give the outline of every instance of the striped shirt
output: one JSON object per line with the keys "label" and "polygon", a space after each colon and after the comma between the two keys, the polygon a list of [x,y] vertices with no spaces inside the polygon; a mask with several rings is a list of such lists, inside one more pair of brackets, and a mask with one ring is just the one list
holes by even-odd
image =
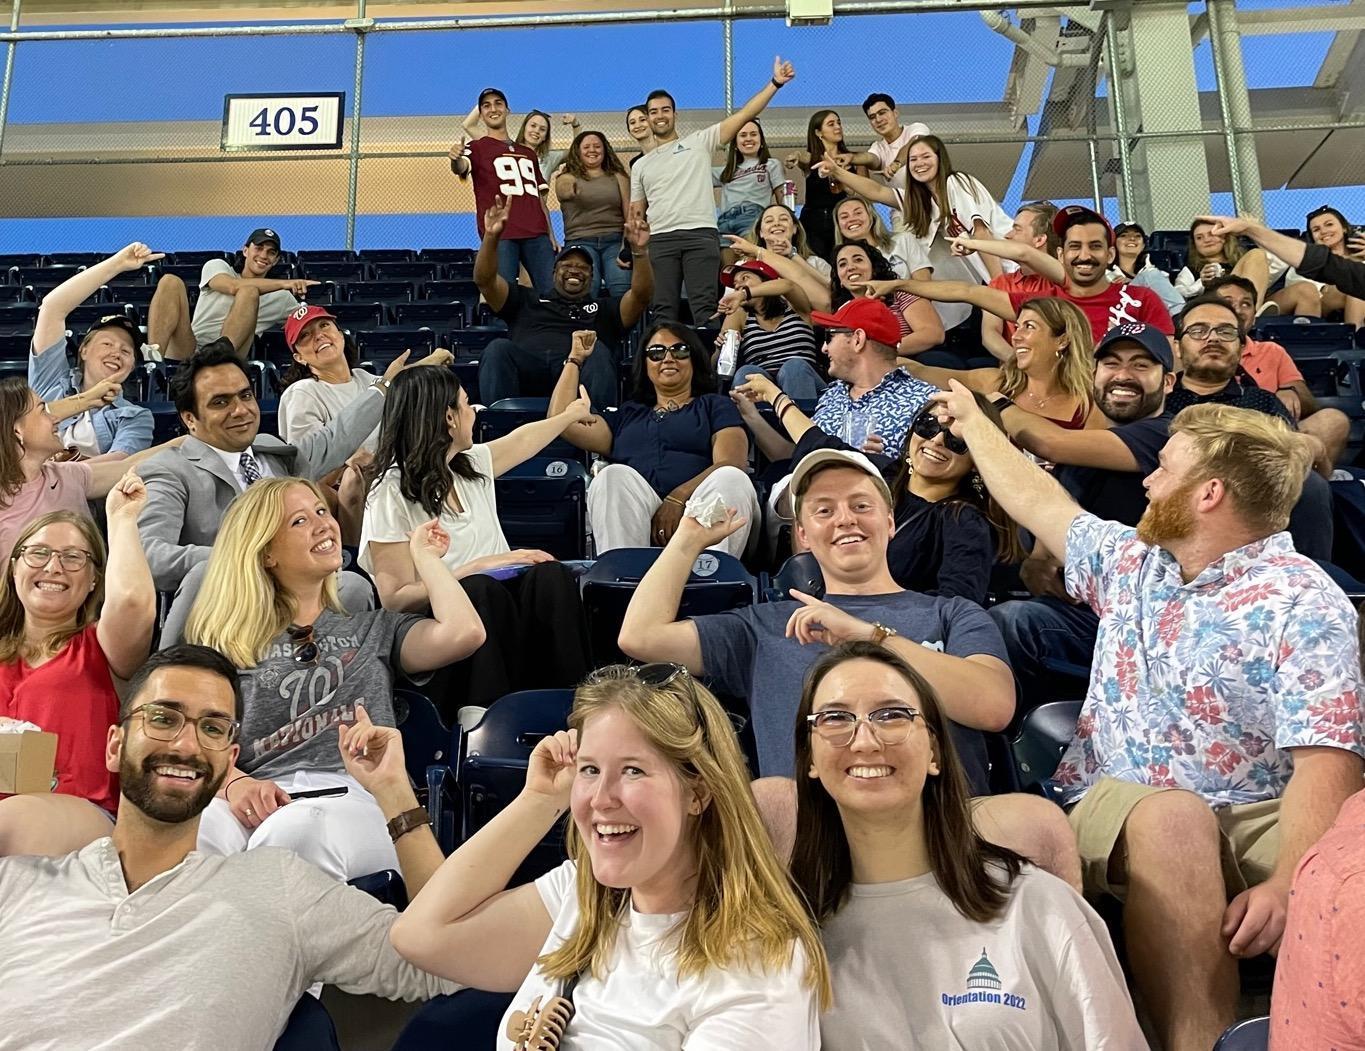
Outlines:
{"label": "striped shirt", "polygon": [[739,356],[739,365],[755,365],[774,375],[788,360],[801,359],[815,365],[817,348],[813,328],[794,311],[788,309],[781,319],[776,329],[770,331],[763,328],[752,314],[748,316],[742,331]]}

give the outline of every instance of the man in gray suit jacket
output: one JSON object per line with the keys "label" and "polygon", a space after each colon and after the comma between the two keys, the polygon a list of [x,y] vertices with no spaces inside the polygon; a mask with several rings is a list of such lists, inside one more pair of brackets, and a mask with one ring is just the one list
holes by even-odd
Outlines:
{"label": "man in gray suit jacket", "polygon": [[[163,644],[178,642],[225,512],[233,499],[251,483],[263,477],[298,476],[317,479],[343,465],[379,424],[390,380],[404,365],[405,358],[395,361],[382,380],[340,412],[330,424],[292,445],[259,431],[260,412],[249,378],[228,339],[211,342],[178,368],[170,386],[174,404],[190,436],[179,447],[149,459],[141,468],[148,499],[139,519],[139,530],[157,589],[177,593],[162,634]],[[370,608],[374,598],[367,582],[353,574],[342,574],[342,601],[351,610]]]}

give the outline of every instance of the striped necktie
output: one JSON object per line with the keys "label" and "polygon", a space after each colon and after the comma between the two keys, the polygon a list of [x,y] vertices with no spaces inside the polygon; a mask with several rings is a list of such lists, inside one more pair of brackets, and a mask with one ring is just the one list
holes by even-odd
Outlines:
{"label": "striped necktie", "polygon": [[239,463],[240,472],[245,482],[245,486],[249,487],[263,477],[259,464],[249,451],[244,451],[241,455]]}

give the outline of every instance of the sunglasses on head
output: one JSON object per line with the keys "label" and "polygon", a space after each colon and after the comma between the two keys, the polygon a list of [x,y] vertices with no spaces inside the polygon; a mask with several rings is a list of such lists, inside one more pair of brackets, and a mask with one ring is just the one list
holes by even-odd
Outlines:
{"label": "sunglasses on head", "polygon": [[931,413],[924,413],[917,417],[912,425],[912,430],[914,434],[927,441],[932,439],[939,434],[943,434],[943,445],[950,452],[961,455],[969,452],[966,444],[960,437],[953,435],[949,429],[941,424],[937,417]]}
{"label": "sunglasses on head", "polygon": [[652,344],[646,347],[644,353],[649,360],[657,363],[663,361],[666,355],[671,355],[676,362],[690,359],[691,351],[688,345],[682,341],[667,345],[663,344]]}

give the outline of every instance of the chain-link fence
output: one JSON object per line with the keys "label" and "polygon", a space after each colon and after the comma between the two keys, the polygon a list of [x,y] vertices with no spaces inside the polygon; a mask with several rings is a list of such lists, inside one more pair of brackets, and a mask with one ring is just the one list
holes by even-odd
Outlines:
{"label": "chain-link fence", "polygon": [[[9,222],[0,227],[0,251],[99,251],[138,238],[170,250],[235,246],[258,224],[280,228],[287,249],[471,246],[475,243],[472,188],[452,175],[447,154],[481,88],[494,85],[508,93],[514,134],[532,106],[551,114],[551,154],[566,149],[574,129],[560,122],[566,112],[605,134],[623,157],[635,152],[624,111],[657,86],[677,96],[681,133],[713,122],[767,83],[774,53],[792,61],[799,73],[763,116],[768,143],[779,158],[804,147],[811,113],[827,107],[839,113],[849,147],[863,151],[876,137],[860,107],[873,90],[894,96],[902,122],[922,121],[946,142],[955,168],[972,173],[1011,211],[1025,200],[1083,201],[1156,229],[1179,229],[1204,208],[1262,210],[1274,225],[1302,227],[1304,211],[1326,202],[1365,219],[1365,191],[1358,183],[1365,126],[1355,82],[1365,75],[1354,0],[1318,0],[1343,11],[1331,24],[1294,18],[1295,1],[1108,4],[1103,11],[1026,2],[1000,13],[972,0],[837,4],[829,25],[787,26],[776,0],[675,4],[668,10],[574,15],[563,3],[550,15],[411,22],[366,20],[363,0],[355,21],[255,27],[53,27],[24,21],[7,40],[0,117],[0,190]],[[297,152],[223,149],[224,96],[344,92],[339,147]]]}

